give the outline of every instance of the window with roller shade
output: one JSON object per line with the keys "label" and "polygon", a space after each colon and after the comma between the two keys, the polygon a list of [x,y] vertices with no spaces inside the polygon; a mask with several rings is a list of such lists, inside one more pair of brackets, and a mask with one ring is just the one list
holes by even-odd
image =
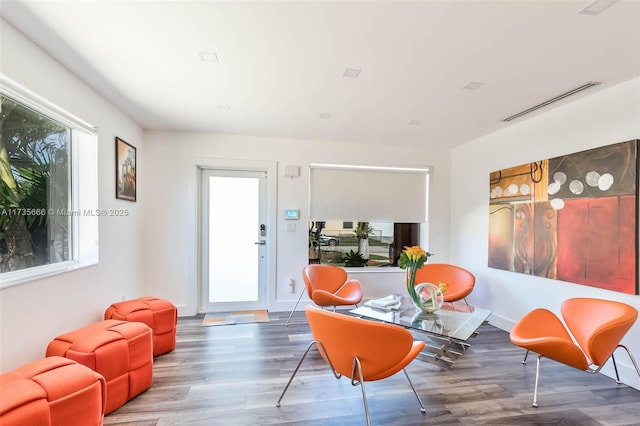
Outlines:
{"label": "window with roller shade", "polygon": [[[429,168],[404,168],[324,164],[310,164],[310,191],[309,262],[334,264],[342,266],[361,266],[349,263],[350,258],[362,254],[366,261],[363,266],[385,266],[394,265],[404,246],[421,244],[424,248],[428,231],[428,208]],[[359,224],[368,230],[366,242],[359,241],[357,229]]]}

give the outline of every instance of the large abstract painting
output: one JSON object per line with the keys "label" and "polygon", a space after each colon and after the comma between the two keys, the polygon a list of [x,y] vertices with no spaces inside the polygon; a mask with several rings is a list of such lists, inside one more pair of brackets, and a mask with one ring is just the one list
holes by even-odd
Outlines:
{"label": "large abstract painting", "polygon": [[631,294],[639,294],[638,281],[638,195],[640,168],[638,154],[639,140],[633,140],[500,170],[490,173],[489,239],[489,267],[596,287]]}

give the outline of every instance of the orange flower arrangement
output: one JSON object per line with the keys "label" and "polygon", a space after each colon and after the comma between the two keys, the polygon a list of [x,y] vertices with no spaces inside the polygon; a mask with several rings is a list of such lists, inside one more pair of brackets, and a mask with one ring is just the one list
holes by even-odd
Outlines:
{"label": "orange flower arrangement", "polygon": [[415,278],[417,269],[422,268],[427,261],[433,254],[426,251],[419,246],[405,247],[398,261],[398,266],[403,269],[407,269],[407,291],[413,300],[417,300],[418,297],[415,290]]}

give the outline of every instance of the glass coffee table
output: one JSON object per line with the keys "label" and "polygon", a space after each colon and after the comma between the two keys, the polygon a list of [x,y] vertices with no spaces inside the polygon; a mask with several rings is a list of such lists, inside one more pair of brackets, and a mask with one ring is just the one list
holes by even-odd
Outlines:
{"label": "glass coffee table", "polygon": [[414,306],[408,296],[394,295],[387,298],[397,298],[398,304],[388,307],[379,307],[374,305],[374,301],[368,301],[362,306],[348,312],[353,315],[403,326],[411,331],[415,338],[425,341],[425,348],[418,358],[425,361],[447,368],[451,367],[456,360],[471,346],[466,340],[476,335],[479,327],[486,323],[491,311],[478,308],[457,305],[453,306],[449,303],[445,303],[442,308],[431,314],[422,312]]}

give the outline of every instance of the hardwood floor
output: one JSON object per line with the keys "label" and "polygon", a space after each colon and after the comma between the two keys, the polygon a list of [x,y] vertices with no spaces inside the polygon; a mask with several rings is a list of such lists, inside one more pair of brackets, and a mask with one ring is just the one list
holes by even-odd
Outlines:
{"label": "hardwood floor", "polygon": [[[279,407],[275,405],[285,385],[311,338],[304,314],[297,311],[289,327],[283,326],[289,313],[269,313],[271,322],[211,327],[201,327],[202,316],[178,319],[177,350],[154,359],[154,386],[105,418],[104,425],[166,426],[171,425],[356,425],[365,424],[360,388],[351,386],[348,379],[336,380],[317,352],[307,357]],[[427,410],[423,415],[403,373],[378,382],[366,382],[366,388],[372,425],[640,425],[640,392],[601,375],[590,375],[543,358],[537,410],[531,406],[535,373],[535,357],[531,356],[528,365],[521,365],[524,351],[509,342],[508,333],[486,324],[480,328],[478,336],[470,340],[471,348],[448,370],[417,360],[408,366],[407,370]]]}

